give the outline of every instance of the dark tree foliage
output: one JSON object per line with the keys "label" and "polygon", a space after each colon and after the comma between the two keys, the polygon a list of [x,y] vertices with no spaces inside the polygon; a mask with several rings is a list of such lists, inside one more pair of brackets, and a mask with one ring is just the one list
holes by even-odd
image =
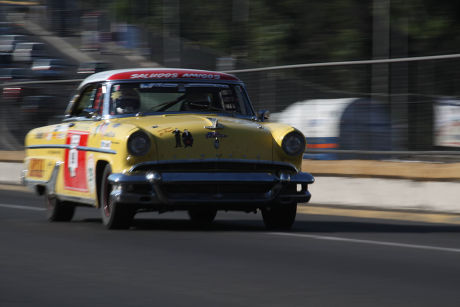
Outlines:
{"label": "dark tree foliage", "polygon": [[[200,45],[213,48],[223,54],[242,56],[260,65],[278,65],[311,62],[368,59],[372,57],[372,24],[373,12],[372,1],[348,0],[311,1],[297,0],[272,1],[268,0],[215,0],[211,1],[195,0],[180,1],[156,0],[144,0],[134,1],[128,0],[96,1],[81,0],[81,7],[100,9],[107,6],[116,20],[138,24],[151,29],[162,29],[167,26],[163,17],[165,3],[177,3],[180,13],[178,22],[181,37]],[[409,55],[425,55],[460,52],[460,2],[447,0],[390,0],[390,14],[392,37],[400,36],[409,41]]]}

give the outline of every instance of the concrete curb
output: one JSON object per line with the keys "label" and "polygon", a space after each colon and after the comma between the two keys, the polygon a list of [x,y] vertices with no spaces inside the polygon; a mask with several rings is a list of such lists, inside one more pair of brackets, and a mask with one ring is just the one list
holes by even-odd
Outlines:
{"label": "concrete curb", "polygon": [[314,184],[309,187],[312,197],[310,202],[312,205],[335,206],[351,206],[363,209],[377,209],[427,212],[460,213],[460,182],[418,181],[406,179],[368,178],[330,177],[317,176]]}
{"label": "concrete curb", "polygon": [[12,184],[17,185],[21,184],[21,175],[23,168],[23,163],[22,163],[0,162],[0,184]]}

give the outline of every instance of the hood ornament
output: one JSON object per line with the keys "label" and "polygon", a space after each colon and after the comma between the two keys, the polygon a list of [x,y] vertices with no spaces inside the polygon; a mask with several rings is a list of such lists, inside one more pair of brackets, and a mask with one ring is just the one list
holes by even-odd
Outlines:
{"label": "hood ornament", "polygon": [[224,127],[223,125],[219,123],[217,118],[207,118],[210,122],[211,120],[211,126],[205,126],[204,128],[212,130],[221,129],[225,128]]}

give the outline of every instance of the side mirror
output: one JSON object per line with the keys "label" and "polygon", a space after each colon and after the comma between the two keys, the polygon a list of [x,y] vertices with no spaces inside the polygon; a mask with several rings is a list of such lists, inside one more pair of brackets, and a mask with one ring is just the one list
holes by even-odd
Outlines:
{"label": "side mirror", "polygon": [[258,115],[257,117],[259,121],[263,122],[269,119],[270,117],[270,112],[267,110],[260,110],[259,112],[258,110]]}

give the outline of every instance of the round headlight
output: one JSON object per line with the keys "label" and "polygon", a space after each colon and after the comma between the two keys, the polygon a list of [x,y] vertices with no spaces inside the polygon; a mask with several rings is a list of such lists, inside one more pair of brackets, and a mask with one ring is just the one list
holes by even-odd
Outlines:
{"label": "round headlight", "polygon": [[305,151],[306,141],[303,135],[296,131],[295,131],[288,133],[283,139],[282,143],[282,147],[286,154],[293,156],[296,156],[301,154]]}
{"label": "round headlight", "polygon": [[148,135],[144,132],[140,131],[138,131],[134,133],[129,137],[127,146],[128,148],[128,152],[132,155],[137,156],[141,156],[147,154],[150,149],[150,139]]}

